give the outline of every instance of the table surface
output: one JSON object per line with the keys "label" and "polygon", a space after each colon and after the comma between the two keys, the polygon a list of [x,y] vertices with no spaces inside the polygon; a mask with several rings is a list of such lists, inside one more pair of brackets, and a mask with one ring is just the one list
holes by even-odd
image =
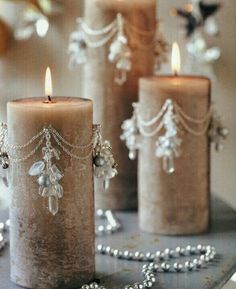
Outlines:
{"label": "table surface", "polygon": [[[167,248],[166,247],[174,248],[178,245],[183,246],[187,245],[208,244],[215,246],[218,254],[216,260],[206,268],[194,272],[186,273],[158,273],[156,288],[163,289],[217,289],[222,288],[236,270],[236,212],[219,200],[212,201],[212,221],[210,233],[204,235],[196,236],[171,237],[154,235],[138,231],[137,214],[133,212],[121,213],[117,214],[124,228],[120,232],[108,237],[99,237],[96,241],[100,243],[107,244],[115,248],[122,249],[126,248],[130,250],[154,251]],[[101,283],[108,288],[118,288],[127,283],[131,284],[141,280],[141,269],[143,264],[139,262],[117,260],[107,256],[96,256],[96,278],[101,279]],[[17,289],[21,288],[11,283],[9,276],[9,247],[1,253],[0,262],[0,289]],[[7,212],[0,211],[0,220],[7,219]]]}

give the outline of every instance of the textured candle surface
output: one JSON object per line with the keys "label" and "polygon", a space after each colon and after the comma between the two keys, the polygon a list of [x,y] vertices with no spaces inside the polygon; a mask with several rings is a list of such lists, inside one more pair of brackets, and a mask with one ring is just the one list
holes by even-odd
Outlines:
{"label": "textured candle surface", "polygon": [[[61,159],[54,162],[63,170],[64,176],[61,183],[64,189],[64,196],[59,201],[59,212],[54,216],[48,212],[48,199],[38,195],[38,188],[37,179],[29,176],[28,171],[33,163],[42,159],[41,149],[27,161],[11,165],[11,202],[10,209],[11,231],[10,239],[11,249],[11,277],[12,281],[26,288],[52,289],[59,288],[78,288],[83,282],[87,282],[93,279],[95,270],[94,257],[94,208],[93,185],[92,156],[83,161],[73,159],[63,152],[61,148],[56,146],[61,152]],[[14,101],[8,103],[8,113],[9,143],[14,144],[25,144],[45,126],[52,125],[70,144],[87,145],[92,139],[92,101],[78,98],[54,98],[55,103],[43,103],[43,98],[33,98]],[[22,157],[28,153],[36,146],[37,142],[26,149],[20,151],[17,156]],[[73,154],[86,155],[78,150],[73,150]]]}
{"label": "textured candle surface", "polygon": [[[101,187],[97,186],[95,190],[95,203],[97,207],[115,209],[129,209],[136,208],[137,204],[137,163],[128,159],[128,152],[124,144],[120,139],[122,122],[129,117],[132,111],[132,102],[137,101],[138,95],[138,79],[142,76],[151,75],[153,71],[154,61],[154,44],[154,34],[148,37],[141,36],[134,32],[128,35],[129,45],[132,50],[132,70],[128,74],[128,81],[122,86],[117,85],[114,81],[116,71],[115,64],[111,64],[108,60],[110,42],[105,46],[94,49],[88,49],[88,59],[84,69],[83,96],[88,97],[93,97],[95,105],[95,121],[102,124],[104,137],[110,140],[113,147],[114,156],[119,165],[119,174],[111,183],[110,189],[105,192]],[[107,1],[97,0],[87,0],[85,3],[85,19],[89,26],[95,29],[100,29],[106,26],[116,18],[117,13],[121,12],[125,18],[132,26],[145,31],[155,30],[156,26],[156,0],[123,1],[111,0]],[[140,43],[143,47],[148,44],[149,48],[140,48]]]}
{"label": "textured candle surface", "polygon": [[[185,131],[180,136],[183,141],[181,147],[182,154],[179,158],[175,159],[175,164],[176,170],[173,174],[169,175],[164,172],[162,166],[162,160],[155,157],[155,146],[158,136],[150,138],[144,138],[140,152],[139,159],[139,217],[140,227],[144,230],[157,233],[178,235],[179,234],[188,234],[201,233],[207,231],[209,223],[209,145],[207,133],[200,136],[194,136]],[[193,118],[198,119],[205,117],[209,109],[210,99],[210,82],[207,78],[189,77],[156,77],[144,78],[140,80],[140,105],[142,119],[149,120],[159,112],[162,106],[168,98],[174,100],[182,109],[186,113]],[[198,127],[189,125],[195,129]],[[159,135],[165,132],[162,130]]]}

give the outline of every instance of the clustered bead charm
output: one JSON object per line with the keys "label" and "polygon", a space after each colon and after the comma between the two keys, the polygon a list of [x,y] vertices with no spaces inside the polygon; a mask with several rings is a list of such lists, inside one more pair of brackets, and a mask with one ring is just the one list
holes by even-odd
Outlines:
{"label": "clustered bead charm", "polygon": [[130,48],[128,45],[128,39],[124,31],[124,19],[122,15],[118,13],[117,17],[118,31],[117,36],[110,45],[108,58],[111,63],[115,63],[116,67],[117,70],[120,75],[116,76],[115,78],[115,82],[120,85],[124,84],[127,80],[127,74],[131,69],[132,65],[131,60],[132,53]]}
{"label": "clustered bead charm", "polygon": [[164,135],[160,136],[159,137],[156,143],[156,155],[157,157],[162,159],[163,161],[163,167],[164,171],[168,174],[172,174],[175,170],[174,159],[179,157],[181,153],[180,147],[182,142],[182,140],[178,135],[178,130],[177,121],[178,121],[174,112],[174,108],[173,104],[170,100],[169,102],[167,110],[167,111],[163,117],[163,121],[165,130],[166,131]]}
{"label": "clustered bead charm", "polygon": [[126,145],[129,150],[129,157],[132,161],[136,158],[138,149],[140,148],[141,144],[141,138],[138,126],[138,108],[139,104],[137,103],[133,103],[133,114],[131,118],[124,121],[121,127],[123,132],[124,133],[120,136],[121,140],[126,142]]}
{"label": "clustered bead charm", "polygon": [[114,80],[118,85],[122,85],[128,80],[128,74],[132,68],[132,50],[129,44],[129,35],[131,35],[135,43],[135,49],[139,49],[147,51],[153,52],[158,64],[162,62],[166,61],[167,45],[163,38],[164,37],[157,32],[157,23],[152,30],[142,30],[132,24],[120,13],[118,13],[113,21],[106,26],[100,29],[94,29],[88,26],[88,24],[81,18],[77,19],[78,26],[77,30],[71,33],[69,42],[68,53],[70,57],[69,62],[69,67],[74,68],[78,65],[87,63],[87,49],[89,48],[96,49],[107,45],[108,47],[107,57],[110,63],[115,65],[116,73]]}
{"label": "clustered bead charm", "polygon": [[216,152],[217,151],[221,151],[224,147],[224,142],[227,138],[229,133],[229,131],[223,124],[219,115],[215,112],[214,111],[210,125],[209,132],[209,136],[211,140],[212,143],[214,144]]}
{"label": "clustered bead charm", "polygon": [[167,99],[158,113],[154,117],[149,120],[145,120],[140,116],[141,107],[141,103],[133,103],[133,114],[131,118],[124,121],[121,127],[123,132],[121,136],[121,140],[125,141],[127,147],[129,151],[129,159],[135,159],[138,150],[142,150],[142,138],[152,138],[157,136],[164,129],[165,133],[158,136],[155,147],[155,153],[156,157],[161,158],[163,162],[163,169],[167,174],[171,174],[175,172],[175,168],[174,159],[180,157],[181,153],[181,149],[182,139],[180,135],[185,132],[197,137],[204,135],[208,132],[210,139],[215,145],[218,151],[222,145],[223,140],[225,140],[228,134],[228,130],[222,124],[218,116],[213,113],[211,107],[204,117],[200,119],[194,118],[185,113],[179,105],[174,101],[170,99]]}
{"label": "clustered bead charm", "polygon": [[103,186],[106,191],[109,187],[110,180],[115,177],[118,173],[117,169],[117,165],[112,154],[112,149],[111,145],[109,141],[103,141],[102,138],[101,131],[101,127],[102,126],[98,125],[96,127],[96,131],[94,141],[93,157],[94,169],[94,173],[95,177],[103,179]]}
{"label": "clustered bead charm", "polygon": [[46,140],[46,146],[42,148],[43,159],[34,163],[29,170],[29,175],[37,178],[37,182],[39,186],[39,194],[41,197],[48,198],[48,206],[49,212],[53,215],[57,215],[59,208],[59,199],[63,197],[63,188],[59,182],[63,178],[63,174],[56,165],[52,161],[53,159],[60,160],[60,153],[57,149],[52,146],[50,130],[48,128],[44,128],[44,133]]}

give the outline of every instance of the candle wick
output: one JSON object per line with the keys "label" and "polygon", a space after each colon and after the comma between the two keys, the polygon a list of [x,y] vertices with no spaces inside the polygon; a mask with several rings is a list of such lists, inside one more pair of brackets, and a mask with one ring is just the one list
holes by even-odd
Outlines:
{"label": "candle wick", "polygon": [[48,95],[48,101],[51,102],[52,102],[52,99],[50,95]]}
{"label": "candle wick", "polygon": [[174,76],[177,77],[178,75],[178,73],[176,69],[174,72]]}

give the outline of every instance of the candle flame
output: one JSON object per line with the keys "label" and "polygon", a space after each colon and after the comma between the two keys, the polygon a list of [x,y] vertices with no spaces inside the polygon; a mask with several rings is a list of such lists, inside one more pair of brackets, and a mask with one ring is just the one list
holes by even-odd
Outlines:
{"label": "candle flame", "polygon": [[174,41],[172,48],[172,70],[174,75],[178,75],[180,72],[181,67],[180,52],[178,44],[175,42]]}
{"label": "candle flame", "polygon": [[51,101],[51,97],[53,93],[52,82],[51,71],[49,67],[47,67],[45,77],[45,96],[48,97],[48,100]]}

